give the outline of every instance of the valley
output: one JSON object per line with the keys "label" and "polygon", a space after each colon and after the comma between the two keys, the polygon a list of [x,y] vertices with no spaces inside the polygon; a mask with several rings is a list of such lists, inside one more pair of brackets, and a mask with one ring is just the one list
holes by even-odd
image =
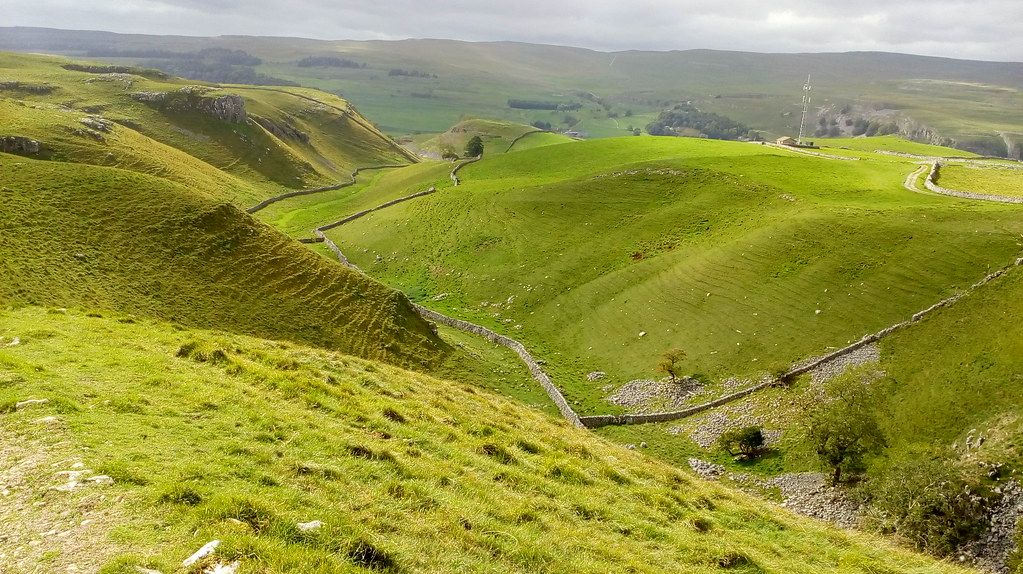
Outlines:
{"label": "valley", "polygon": [[[529,108],[558,92],[557,74],[541,75],[539,59],[583,74],[598,63],[579,49],[568,66],[563,49],[481,44],[448,59],[480,93],[489,85],[465,71],[487,49],[537,59],[517,72],[545,86],[521,91],[518,111],[455,117],[398,97],[389,105],[362,83],[346,82],[343,97],[322,91],[335,77],[312,81],[261,53],[267,39],[223,40],[260,56],[259,77],[306,85],[239,85],[184,79],[136,64],[124,37],[104,63],[0,51],[0,524],[0,570],[122,573],[447,571],[926,572],[1016,571],[1023,433],[1020,396],[1023,172],[1018,161],[891,136],[821,138],[813,149],[760,142],[620,134],[625,117],[607,116],[634,96],[581,98],[618,127],[593,127],[590,139],[541,125],[547,116]],[[427,63],[444,43],[415,43],[418,59],[400,42],[363,47],[370,67],[329,64],[339,74],[368,74],[385,62],[399,70],[387,82],[446,81],[451,70]],[[989,90],[988,75],[1014,80],[1012,65],[948,68],[929,62],[957,90]],[[1017,129],[988,109],[978,116],[943,116],[948,134]],[[830,462],[821,426],[851,423],[860,445]],[[671,90],[641,74],[647,54],[615,59],[628,82]],[[322,50],[324,43],[277,39],[275,58]],[[739,454],[721,436],[753,428],[763,443]],[[758,122],[716,96],[699,104],[743,121]],[[166,39],[168,50],[201,47],[206,40]],[[652,120],[660,101],[629,116]],[[442,105],[477,110],[478,102]]]}

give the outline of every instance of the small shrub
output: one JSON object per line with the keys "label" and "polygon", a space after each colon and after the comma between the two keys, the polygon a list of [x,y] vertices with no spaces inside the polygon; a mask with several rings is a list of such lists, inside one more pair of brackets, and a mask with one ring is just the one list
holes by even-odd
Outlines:
{"label": "small shrub", "polygon": [[749,426],[742,428],[728,430],[719,437],[718,442],[719,447],[730,455],[734,456],[739,455],[745,458],[752,458],[762,452],[765,442],[762,429],[758,426]]}
{"label": "small shrub", "polygon": [[866,483],[862,491],[870,501],[869,520],[877,529],[906,539],[919,549],[941,557],[953,555],[964,545],[979,538],[985,530],[988,501],[981,493],[978,480],[968,478],[955,466],[954,462],[941,456],[932,457],[917,455],[908,460],[900,461],[886,472],[883,477]]}

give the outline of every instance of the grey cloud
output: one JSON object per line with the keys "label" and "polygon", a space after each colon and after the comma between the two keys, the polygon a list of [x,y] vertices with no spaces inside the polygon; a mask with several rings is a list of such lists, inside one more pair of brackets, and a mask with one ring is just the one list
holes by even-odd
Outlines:
{"label": "grey cloud", "polygon": [[879,50],[965,58],[1023,61],[1023,3],[1018,0],[965,1],[961,0],[772,0],[737,0],[710,2],[703,0],[519,0],[515,2],[487,2],[479,0],[397,0],[361,1],[293,0],[90,0],[38,0],[7,4],[2,24],[161,34],[208,35],[235,34],[287,36],[333,39],[451,38],[469,40],[510,40],[582,46],[601,50],[710,48],[769,52]]}

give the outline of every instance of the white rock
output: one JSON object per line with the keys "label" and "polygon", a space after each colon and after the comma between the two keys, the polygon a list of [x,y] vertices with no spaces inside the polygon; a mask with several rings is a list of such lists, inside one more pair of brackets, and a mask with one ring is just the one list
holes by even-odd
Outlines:
{"label": "white rock", "polygon": [[47,399],[28,399],[16,403],[15,408],[16,410],[20,410],[22,408],[30,406],[46,404],[50,401]]}
{"label": "white rock", "polygon": [[638,336],[640,337],[644,337],[646,334],[646,332],[645,331],[641,331]]}
{"label": "white rock", "polygon": [[318,520],[307,522],[297,524],[298,529],[303,532],[316,530],[323,526],[322,521]]}
{"label": "white rock", "polygon": [[241,564],[237,560],[228,564],[219,563],[212,568],[204,571],[207,574],[235,574]]}
{"label": "white rock", "polygon": [[20,345],[20,338],[16,336],[5,346],[10,347],[12,347]]}
{"label": "white rock", "polygon": [[110,485],[114,484],[114,480],[110,477],[106,475],[98,475],[91,477],[85,480],[95,483],[95,484]]}
{"label": "white rock", "polygon": [[212,553],[213,553],[220,543],[220,540],[212,540],[203,546],[193,554],[182,562],[182,566],[187,567],[191,565]]}

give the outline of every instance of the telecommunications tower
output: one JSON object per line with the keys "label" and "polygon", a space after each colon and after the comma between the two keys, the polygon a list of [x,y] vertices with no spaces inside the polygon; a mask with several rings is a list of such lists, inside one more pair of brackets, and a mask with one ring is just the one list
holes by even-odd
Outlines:
{"label": "telecommunications tower", "polygon": [[803,138],[805,121],[809,105],[811,101],[811,93],[810,74],[808,74],[807,80],[803,87],[802,109],[802,113],[798,137],[797,141],[799,145],[804,145]]}

